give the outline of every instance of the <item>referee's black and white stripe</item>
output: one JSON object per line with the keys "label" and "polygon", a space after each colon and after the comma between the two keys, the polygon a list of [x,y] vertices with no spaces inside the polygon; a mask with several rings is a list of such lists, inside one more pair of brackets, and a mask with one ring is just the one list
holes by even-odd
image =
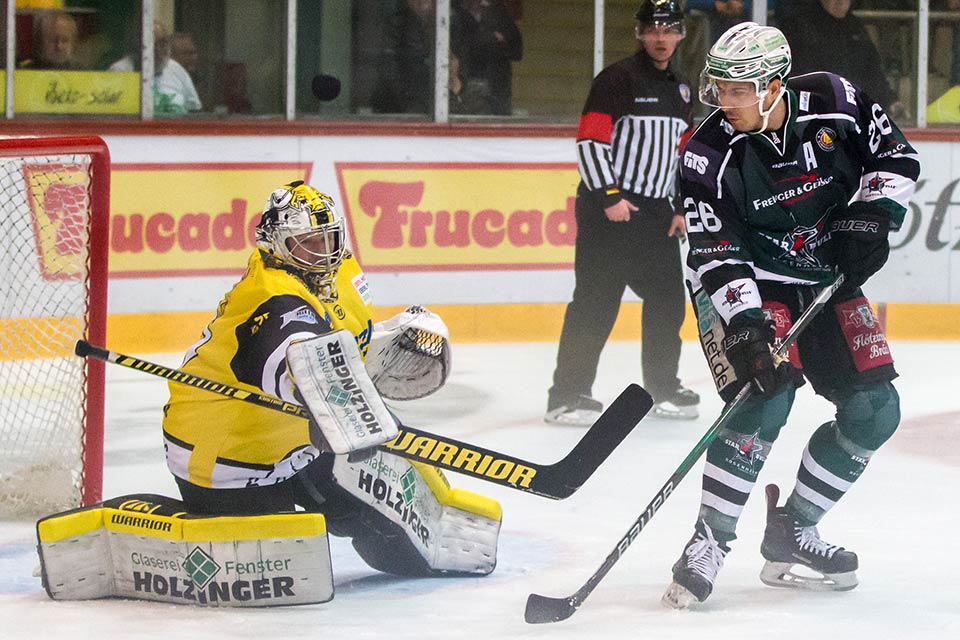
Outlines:
{"label": "referee's black and white stripe", "polygon": [[606,144],[591,140],[582,140],[577,143],[578,165],[581,177],[590,190],[614,187],[648,198],[666,198],[674,192],[678,159],[677,150],[681,136],[688,127],[687,123],[680,118],[666,116],[625,116],[616,121],[611,143]]}

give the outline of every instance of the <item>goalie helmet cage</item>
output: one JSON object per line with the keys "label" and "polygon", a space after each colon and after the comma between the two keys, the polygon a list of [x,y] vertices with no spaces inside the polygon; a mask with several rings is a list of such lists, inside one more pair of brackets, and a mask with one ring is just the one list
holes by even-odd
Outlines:
{"label": "goalie helmet cage", "polygon": [[110,162],[108,149],[100,137],[50,137],[0,139],[0,247],[5,273],[0,283],[0,496],[0,518],[29,518],[100,501],[103,477],[104,363],[73,357],[74,342],[84,336],[102,343],[106,335],[109,220]]}

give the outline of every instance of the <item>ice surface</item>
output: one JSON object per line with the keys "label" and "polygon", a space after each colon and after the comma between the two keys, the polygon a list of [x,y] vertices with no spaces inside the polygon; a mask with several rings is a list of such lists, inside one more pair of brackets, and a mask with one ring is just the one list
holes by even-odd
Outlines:
{"label": "ice surface", "polygon": [[[672,565],[691,533],[699,498],[701,461],[571,620],[535,627],[522,621],[527,594],[570,596],[599,566],[643,508],[720,412],[720,402],[710,391],[706,368],[695,344],[685,342],[680,377],[704,397],[699,421],[679,422],[645,419],[581,490],[565,501],[552,501],[451,474],[453,484],[495,496],[505,506],[498,567],[490,577],[473,579],[398,579],[367,568],[345,540],[332,540],[336,598],[327,604],[275,609],[211,609],[136,601],[53,602],[31,574],[37,564],[32,523],[0,523],[0,638],[332,638],[567,638],[746,639],[780,637],[948,638],[960,635],[960,558],[954,539],[960,519],[955,500],[960,482],[960,342],[902,342],[891,345],[901,376],[896,383],[902,399],[903,423],[850,493],[819,527],[825,540],[855,549],[860,558],[860,587],[848,593],[814,593],[768,588],[759,581],[759,546],[764,520],[762,491],[755,491],[742,517],[739,534],[711,599],[697,611],[669,611],[658,603]],[[581,429],[545,425],[541,420],[556,353],[555,343],[456,345],[453,373],[447,386],[433,397],[395,406],[408,424],[548,464],[561,458],[581,436]],[[147,492],[178,495],[164,465],[160,435],[161,408],[166,396],[165,381],[108,364],[105,496]],[[759,480],[790,490],[803,445],[814,428],[832,417],[832,406],[806,387],[799,391],[796,406]],[[594,396],[609,403],[630,380],[640,382],[638,345],[619,342],[606,346]],[[176,366],[180,355],[147,355],[147,359]]]}

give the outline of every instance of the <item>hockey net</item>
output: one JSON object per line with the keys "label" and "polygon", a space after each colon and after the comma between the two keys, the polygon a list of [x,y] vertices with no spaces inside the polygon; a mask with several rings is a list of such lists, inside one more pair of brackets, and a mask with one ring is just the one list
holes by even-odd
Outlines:
{"label": "hockey net", "polygon": [[0,244],[4,273],[0,287],[0,518],[26,518],[99,502],[102,482],[104,363],[84,360],[72,354],[79,338],[103,345],[106,331],[106,303],[110,170],[108,149],[99,137],[0,139]]}

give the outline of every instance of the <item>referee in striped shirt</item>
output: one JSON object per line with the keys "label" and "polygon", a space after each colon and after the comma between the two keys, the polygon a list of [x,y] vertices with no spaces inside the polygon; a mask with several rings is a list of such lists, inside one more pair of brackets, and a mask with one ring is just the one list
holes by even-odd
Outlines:
{"label": "referee in striped shirt", "polygon": [[655,399],[654,416],[687,419],[697,418],[698,395],[682,386],[677,376],[681,345],[679,330],[686,311],[679,243],[686,233],[682,214],[675,214],[670,198],[675,189],[680,138],[691,130],[693,106],[690,86],[668,64],[684,34],[683,10],[679,0],[642,0],[636,15],[637,54],[606,67],[593,81],[579,124],[577,147],[580,176],[575,209],[578,231],[575,250],[575,291],[566,311],[545,421],[556,424],[591,425],[604,409],[591,395],[600,355],[618,314],[622,296],[627,285],[643,300],[641,361],[644,385]]}

